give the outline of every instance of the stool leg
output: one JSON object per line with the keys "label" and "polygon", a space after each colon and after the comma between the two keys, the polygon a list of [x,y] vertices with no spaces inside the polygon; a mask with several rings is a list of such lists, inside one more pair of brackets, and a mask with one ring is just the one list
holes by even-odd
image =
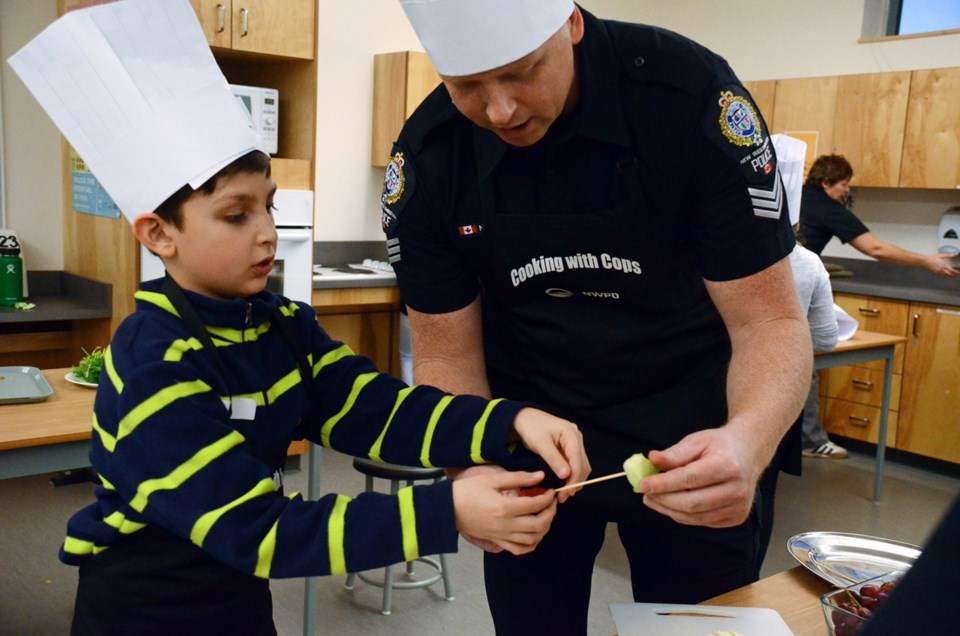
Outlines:
{"label": "stool leg", "polygon": [[351,591],[354,587],[354,582],[356,577],[356,573],[349,573],[346,580],[345,585],[344,583],[344,588]]}
{"label": "stool leg", "polygon": [[[393,578],[393,565],[385,567],[384,580],[384,588],[383,592],[381,613],[384,615],[390,615],[392,606]],[[390,494],[395,495],[398,493],[400,484],[398,480],[391,480],[390,487]]]}
{"label": "stool leg", "polygon": [[446,600],[450,601],[454,600],[452,585],[450,579],[449,569],[447,563],[446,555],[440,553],[439,557],[439,561],[441,565],[441,573],[444,586],[444,591]]}

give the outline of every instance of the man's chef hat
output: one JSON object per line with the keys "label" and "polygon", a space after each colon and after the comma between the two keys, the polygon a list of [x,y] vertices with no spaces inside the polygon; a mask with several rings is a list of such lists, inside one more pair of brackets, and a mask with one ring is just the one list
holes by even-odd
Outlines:
{"label": "man's chef hat", "polygon": [[437,71],[444,76],[462,76],[487,71],[515,61],[534,51],[557,32],[574,11],[574,0],[399,0],[409,20]]}
{"label": "man's chef hat", "polygon": [[53,23],[8,61],[131,223],[139,214],[151,212],[187,183],[195,189],[227,164],[263,144],[247,113],[234,97],[211,52],[188,0],[126,0],[69,12]]}

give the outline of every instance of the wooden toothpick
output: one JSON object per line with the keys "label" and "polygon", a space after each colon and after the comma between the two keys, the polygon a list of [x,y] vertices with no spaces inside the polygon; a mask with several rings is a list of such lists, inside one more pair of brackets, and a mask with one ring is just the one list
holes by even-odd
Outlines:
{"label": "wooden toothpick", "polygon": [[555,489],[555,492],[559,492],[603,481],[609,480],[626,476],[626,472],[621,472],[612,474],[568,485]]}

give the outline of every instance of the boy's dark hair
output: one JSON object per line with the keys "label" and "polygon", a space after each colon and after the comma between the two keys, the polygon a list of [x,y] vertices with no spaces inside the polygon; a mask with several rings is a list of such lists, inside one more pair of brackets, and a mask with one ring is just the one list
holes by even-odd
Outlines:
{"label": "boy's dark hair", "polygon": [[853,176],[853,170],[851,164],[841,155],[832,154],[830,155],[823,155],[817,158],[811,167],[805,182],[808,185],[825,185],[829,187],[838,182],[849,179]]}
{"label": "boy's dark hair", "polygon": [[166,222],[181,230],[183,222],[182,205],[188,200],[199,193],[208,195],[213,193],[221,179],[230,176],[241,173],[260,173],[269,178],[271,174],[271,166],[269,156],[258,150],[254,150],[233,161],[219,171],[195,190],[189,184],[185,185],[163,202],[154,212]]}

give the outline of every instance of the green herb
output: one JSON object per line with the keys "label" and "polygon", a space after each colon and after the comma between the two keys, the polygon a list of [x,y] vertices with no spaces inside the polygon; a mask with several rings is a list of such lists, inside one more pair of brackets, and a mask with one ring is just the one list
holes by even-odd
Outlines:
{"label": "green herb", "polygon": [[99,346],[89,353],[84,349],[85,356],[80,360],[73,370],[74,375],[81,380],[95,384],[99,382],[99,378],[101,374],[104,353]]}
{"label": "green herb", "polygon": [[29,311],[35,308],[37,306],[33,303],[23,302],[18,302],[14,304],[15,310],[20,311]]}

